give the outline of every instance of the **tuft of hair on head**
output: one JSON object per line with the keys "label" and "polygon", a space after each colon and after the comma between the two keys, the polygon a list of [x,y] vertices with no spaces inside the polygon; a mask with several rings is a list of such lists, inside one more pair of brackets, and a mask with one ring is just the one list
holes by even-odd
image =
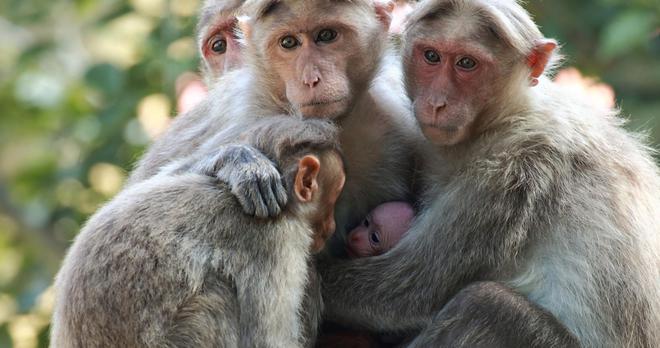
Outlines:
{"label": "tuft of hair on head", "polygon": [[[488,28],[490,32],[499,42],[513,50],[522,63],[532,53],[538,43],[547,40],[533,20],[531,15],[522,7],[519,1],[515,0],[431,0],[420,3],[409,19],[409,24],[422,22],[428,19],[441,18],[462,11],[467,11],[475,15],[484,27]],[[546,73],[551,72],[561,61],[561,57],[556,49],[546,66]],[[407,34],[414,26],[408,25],[406,30]]]}
{"label": "tuft of hair on head", "polygon": [[260,119],[256,127],[252,128],[246,135],[248,143],[252,144],[275,162],[280,163],[302,152],[340,151],[339,138],[339,130],[333,122],[322,119],[305,119],[301,117],[287,116],[273,116]]}

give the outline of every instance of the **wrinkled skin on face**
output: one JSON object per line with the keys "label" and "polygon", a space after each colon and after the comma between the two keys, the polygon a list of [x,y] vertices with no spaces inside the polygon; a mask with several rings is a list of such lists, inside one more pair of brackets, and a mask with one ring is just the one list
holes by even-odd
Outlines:
{"label": "wrinkled skin on face", "polygon": [[[262,68],[265,82],[280,107],[297,112],[306,117],[334,119],[346,113],[365,90],[378,64],[374,57],[378,57],[385,42],[383,38],[389,25],[389,16],[379,16],[379,9],[369,2],[280,1],[258,11],[253,22],[250,37],[256,51],[257,63]],[[361,52],[374,52],[366,56]],[[381,25],[375,24],[380,18]]]}
{"label": "wrinkled skin on face", "polygon": [[362,223],[353,229],[348,235],[347,247],[347,252],[350,257],[363,257],[379,255],[389,250],[397,244],[409,228],[414,217],[414,211],[411,205],[405,202],[388,202],[378,206],[364,219]]}

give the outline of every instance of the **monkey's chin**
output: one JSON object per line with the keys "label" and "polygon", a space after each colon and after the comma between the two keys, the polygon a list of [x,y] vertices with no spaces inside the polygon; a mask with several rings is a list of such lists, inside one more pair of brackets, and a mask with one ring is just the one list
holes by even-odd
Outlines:
{"label": "monkey's chin", "polygon": [[306,118],[315,118],[332,119],[336,119],[343,115],[347,112],[348,108],[348,98],[343,98],[339,99],[330,101],[316,102],[300,105],[299,109],[301,114]]}
{"label": "monkey's chin", "polygon": [[420,125],[422,132],[426,138],[428,140],[435,145],[442,146],[450,146],[458,144],[463,141],[466,137],[467,133],[466,127],[439,127],[429,124],[424,124],[420,123]]}

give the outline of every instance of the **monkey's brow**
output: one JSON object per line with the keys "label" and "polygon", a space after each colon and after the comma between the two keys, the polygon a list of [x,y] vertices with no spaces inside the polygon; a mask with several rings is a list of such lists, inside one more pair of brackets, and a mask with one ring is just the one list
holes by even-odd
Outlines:
{"label": "monkey's brow", "polygon": [[432,9],[419,20],[422,21],[433,21],[449,15],[451,13],[452,9],[448,4],[442,4]]}
{"label": "monkey's brow", "polygon": [[264,4],[257,12],[257,14],[255,18],[256,20],[260,20],[269,15],[275,12],[282,4],[280,0],[271,0]]}

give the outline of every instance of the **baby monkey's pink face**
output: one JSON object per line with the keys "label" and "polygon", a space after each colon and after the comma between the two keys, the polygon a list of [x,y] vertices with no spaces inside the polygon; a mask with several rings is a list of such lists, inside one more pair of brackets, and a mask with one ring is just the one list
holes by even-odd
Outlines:
{"label": "baby monkey's pink face", "polygon": [[397,244],[404,234],[409,228],[414,215],[414,211],[411,205],[405,202],[388,202],[378,206],[365,218],[361,224],[348,233],[347,252],[350,257],[362,257],[379,255],[389,250]]}

